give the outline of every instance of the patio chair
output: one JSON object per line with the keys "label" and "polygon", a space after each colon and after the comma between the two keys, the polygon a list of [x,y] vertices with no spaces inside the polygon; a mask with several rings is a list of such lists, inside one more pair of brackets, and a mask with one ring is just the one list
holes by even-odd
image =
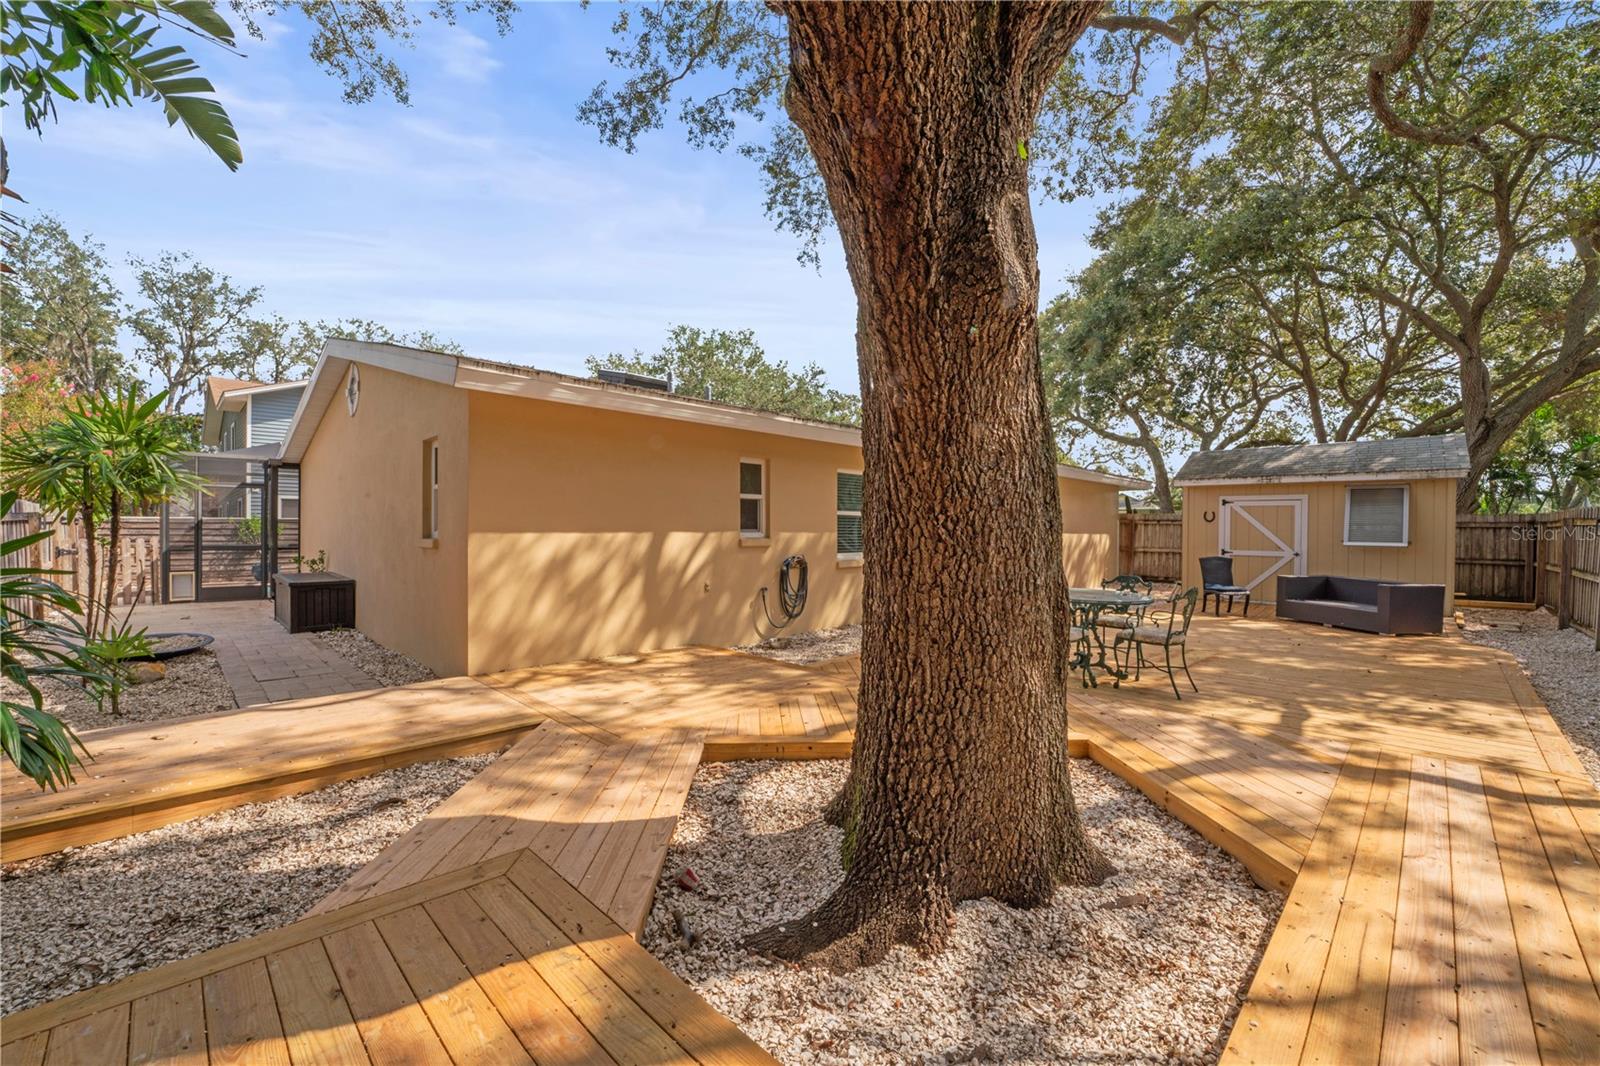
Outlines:
{"label": "patio chair", "polygon": [[1226,556],[1200,557],[1203,592],[1200,603],[1200,612],[1204,613],[1207,598],[1215,598],[1215,613],[1220,615],[1222,597],[1227,596],[1230,616],[1235,597],[1242,596],[1244,601],[1243,616],[1247,618],[1250,602],[1250,592],[1248,588],[1234,584],[1232,559]]}
{"label": "patio chair", "polygon": [[[1181,666],[1195,693],[1199,690],[1189,671],[1186,659],[1186,639],[1200,590],[1192,587],[1175,594],[1166,604],[1167,610],[1164,616],[1146,618],[1145,623],[1117,634],[1115,647],[1123,649],[1118,669],[1126,674],[1130,654],[1134,660],[1134,681],[1139,680],[1144,665],[1163,670],[1168,676],[1176,697],[1182,699],[1175,678],[1175,670]],[[1162,646],[1164,653],[1164,668],[1145,656],[1146,647]],[[1174,647],[1179,651],[1179,664],[1175,666],[1171,657]]]}
{"label": "patio chair", "polygon": [[[1142,622],[1146,607],[1136,608],[1108,608],[1099,615],[1096,623],[1104,629],[1119,630],[1131,629]],[[1136,575],[1124,574],[1103,580],[1100,586],[1104,589],[1150,595],[1154,588],[1153,583]]]}

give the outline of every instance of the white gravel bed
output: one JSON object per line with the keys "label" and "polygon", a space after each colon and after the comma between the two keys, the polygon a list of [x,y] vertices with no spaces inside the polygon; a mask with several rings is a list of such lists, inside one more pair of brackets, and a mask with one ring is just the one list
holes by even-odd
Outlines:
{"label": "white gravel bed", "polygon": [[433,679],[437,676],[430,668],[402,654],[377,643],[358,630],[350,629],[337,629],[317,633],[316,637],[326,646],[366,673],[384,687],[403,685]]}
{"label": "white gravel bed", "polygon": [[861,628],[859,624],[796,634],[781,634],[756,644],[740,646],[737,650],[795,664],[802,665],[860,653]]}
{"label": "white gravel bed", "polygon": [[0,897],[5,911],[0,942],[0,1011],[8,1013],[275,928],[297,919],[492,761],[493,753],[412,765],[300,795],[242,807],[127,837],[0,867]]}
{"label": "white gravel bed", "polygon": [[[769,961],[739,948],[742,937],[777,921],[797,917],[825,898],[841,877],[837,859],[841,832],[820,821],[820,809],[843,783],[846,762],[709,763],[698,772],[676,831],[643,944],[784,1063],[1195,1063],[1215,1061],[1282,905],[1282,897],[1256,886],[1241,866],[1110,773],[1084,760],[1073,762],[1075,793],[1089,832],[1119,872],[1098,887],[1061,887],[1050,906],[1023,912],[985,900],[960,904],[950,948],[929,958],[901,947],[877,966],[842,975]],[[670,881],[686,865],[702,878],[702,894],[677,889]],[[675,907],[701,939],[687,948],[675,927]]]}
{"label": "white gravel bed", "polygon": [[[40,683],[46,710],[79,731],[123,724],[181,718],[236,709],[235,698],[212,651],[203,650],[165,660],[166,675],[162,679],[128,686],[119,697],[119,714],[113,714],[109,700],[99,707],[81,687],[67,681],[43,678]],[[28,702],[19,687],[9,682],[0,682],[9,698]]]}
{"label": "white gravel bed", "polygon": [[1525,611],[1473,609],[1462,611],[1466,622],[1462,633],[1467,641],[1504,650],[1513,654],[1565,734],[1590,777],[1600,786],[1600,653],[1595,650],[1593,639],[1575,628],[1557,630],[1555,616],[1547,610]]}

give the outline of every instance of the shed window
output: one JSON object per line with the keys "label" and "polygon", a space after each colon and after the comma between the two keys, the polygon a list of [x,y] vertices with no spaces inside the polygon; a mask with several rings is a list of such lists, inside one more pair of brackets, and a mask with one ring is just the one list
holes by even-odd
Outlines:
{"label": "shed window", "polygon": [[1356,546],[1386,546],[1401,547],[1409,545],[1409,486],[1347,487],[1347,493],[1344,544]]}
{"label": "shed window", "polygon": [[862,510],[864,485],[862,472],[838,471],[836,477],[836,540],[838,557],[845,559],[861,559],[863,548]]}
{"label": "shed window", "polygon": [[760,460],[744,459],[739,462],[739,508],[741,536],[757,538],[765,536],[767,528],[765,462]]}
{"label": "shed window", "polygon": [[437,438],[432,438],[423,442],[423,450],[422,537],[429,539],[437,539],[439,535],[439,446]]}

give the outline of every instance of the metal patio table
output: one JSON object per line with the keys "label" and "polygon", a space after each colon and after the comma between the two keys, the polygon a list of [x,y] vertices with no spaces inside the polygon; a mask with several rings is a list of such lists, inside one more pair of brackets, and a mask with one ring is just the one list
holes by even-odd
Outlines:
{"label": "metal patio table", "polygon": [[1099,685],[1093,671],[1098,668],[1114,679],[1114,687],[1120,687],[1120,681],[1128,676],[1126,671],[1107,661],[1107,647],[1098,625],[1099,616],[1106,610],[1136,610],[1153,605],[1156,599],[1149,595],[1102,588],[1069,588],[1072,624],[1084,633],[1073,656],[1072,667],[1083,671],[1083,687]]}

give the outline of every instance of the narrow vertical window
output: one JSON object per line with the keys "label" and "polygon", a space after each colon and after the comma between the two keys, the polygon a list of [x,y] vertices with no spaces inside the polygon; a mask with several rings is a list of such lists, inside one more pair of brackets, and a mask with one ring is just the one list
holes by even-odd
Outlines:
{"label": "narrow vertical window", "polygon": [[838,558],[843,559],[858,559],[862,558],[863,544],[862,510],[864,485],[863,474],[857,471],[838,471],[836,478],[836,543]]}
{"label": "narrow vertical window", "polygon": [[739,472],[739,508],[740,532],[742,537],[759,538],[766,536],[767,520],[765,461],[745,459],[740,461]]}
{"label": "narrow vertical window", "polygon": [[439,535],[439,448],[437,437],[423,442],[423,496],[422,537],[429,539],[437,539]]}

